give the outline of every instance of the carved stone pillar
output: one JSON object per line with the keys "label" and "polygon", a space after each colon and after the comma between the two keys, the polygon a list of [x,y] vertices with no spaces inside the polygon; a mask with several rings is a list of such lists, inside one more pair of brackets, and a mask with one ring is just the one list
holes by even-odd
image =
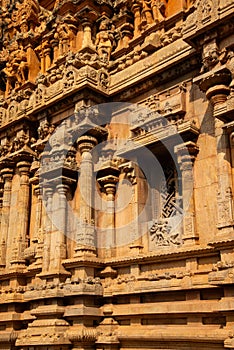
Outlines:
{"label": "carved stone pillar", "polygon": [[80,253],[86,251],[93,252],[95,249],[95,239],[94,216],[93,202],[94,190],[93,165],[92,153],[90,152],[97,143],[97,139],[93,136],[89,136],[83,135],[78,140],[78,147],[80,151],[81,155],[80,173],[79,182],[79,186],[81,195],[79,215],[80,223],[79,231],[77,235],[77,240],[76,255],[80,255]]}
{"label": "carved stone pillar", "polygon": [[1,215],[2,211],[3,199],[4,186],[4,182],[1,176],[0,177],[0,223],[1,221]]}
{"label": "carved stone pillar", "polygon": [[83,29],[83,37],[82,48],[89,47],[94,48],[94,46],[92,40],[92,35],[91,24],[88,20],[84,20],[82,23]]}
{"label": "carved stone pillar", "polygon": [[183,240],[185,244],[192,244],[197,242],[198,238],[196,231],[195,218],[194,196],[193,189],[193,169],[192,165],[198,152],[198,148],[195,143],[190,141],[183,144],[179,145],[175,147],[175,151],[178,157],[178,162],[180,166],[181,172],[182,191],[183,205]]}
{"label": "carved stone pillar", "polygon": [[157,23],[164,20],[164,17],[161,11],[161,10],[165,5],[162,1],[154,0],[151,3],[151,5],[154,21]]}
{"label": "carved stone pillar", "polygon": [[53,204],[53,208],[54,206],[52,217],[54,226],[56,226],[51,234],[51,242],[50,244],[51,248],[50,250],[51,252],[49,268],[49,271],[61,271],[61,261],[66,258],[66,230],[67,224],[66,220],[67,216],[67,198],[66,196],[69,189],[69,186],[65,184],[59,184],[56,188],[58,196],[54,198],[55,203]]}
{"label": "carved stone pillar", "polygon": [[40,58],[41,62],[41,73],[44,74],[45,72],[45,60],[44,51],[42,47],[41,48],[41,49],[39,53]]}
{"label": "carved stone pillar", "polygon": [[110,163],[110,167],[105,167],[107,168],[103,169],[107,174],[104,176],[98,178],[98,181],[103,191],[106,195],[107,204],[106,211],[106,219],[105,217],[106,224],[105,228],[106,232],[105,239],[105,247],[108,249],[117,247],[116,246],[115,221],[115,200],[116,186],[118,182],[119,178],[118,179],[119,169],[115,167],[113,167]]}
{"label": "carved stone pillar", "polygon": [[217,207],[218,221],[217,223],[218,233],[227,233],[231,230],[229,229],[234,227],[233,204],[233,182],[234,176],[233,172],[234,152],[234,139],[233,126],[231,121],[230,129],[228,123],[223,129],[223,123],[216,119],[216,134],[217,156],[217,166],[218,184]]}
{"label": "carved stone pillar", "polygon": [[50,52],[51,54],[51,48],[47,42],[46,45],[44,47],[45,63],[45,71],[50,67],[51,63]]}
{"label": "carved stone pillar", "polygon": [[51,241],[52,223],[52,217],[51,219],[52,213],[52,207],[53,189],[49,187],[48,186],[45,190],[44,196],[46,197],[46,211],[47,215],[44,217],[45,223],[44,222],[45,230],[44,240],[43,251],[42,272],[42,273],[46,273],[49,269],[50,259]]}
{"label": "carved stone pillar", "polygon": [[52,47],[53,51],[53,61],[56,61],[58,59],[59,55],[59,40],[56,38],[55,38],[51,40],[50,43]]}
{"label": "carved stone pillar", "polygon": [[36,213],[35,221],[35,225],[32,239],[32,243],[36,244],[35,259],[35,264],[37,265],[42,263],[42,258],[43,240],[43,236],[42,217],[42,213],[43,209],[42,202],[42,190],[39,184],[35,187],[34,192],[37,198]]}
{"label": "carved stone pillar", "polygon": [[32,242],[38,242],[39,238],[38,240],[39,231],[40,232],[42,228],[42,197],[41,188],[39,184],[37,184],[34,189],[34,193],[37,198],[36,210],[35,221],[34,229],[33,231]]}
{"label": "carved stone pillar", "polygon": [[[31,221],[30,234],[30,243],[29,247],[25,249],[24,253],[24,257],[29,260],[33,261],[33,265],[41,265],[42,261],[43,239],[44,239],[43,234],[42,219],[43,215],[42,213],[43,209],[42,202],[42,189],[39,183],[39,174],[36,172],[35,176],[30,179],[30,184],[34,186],[33,192],[33,196],[31,208],[31,212],[34,219]],[[32,171],[32,166],[31,169]],[[38,171],[38,166],[37,169]]]}
{"label": "carved stone pillar", "polygon": [[6,263],[6,249],[8,237],[9,223],[10,212],[11,198],[12,183],[13,173],[13,169],[10,165],[10,167],[3,168],[1,171],[1,175],[3,179],[4,183],[3,191],[2,208],[1,216],[0,237],[0,268],[5,267]]}
{"label": "carved stone pillar", "polygon": [[232,84],[232,73],[226,68],[222,68],[213,72],[209,72],[198,78],[200,82],[199,86],[202,91],[206,93],[206,97],[210,100],[214,108],[213,111],[213,116],[215,118],[215,132],[217,152],[217,163],[216,163],[218,183],[217,206],[217,223],[218,233],[227,233],[233,225],[233,218],[232,177],[231,160],[232,156],[229,149],[232,144],[232,136],[229,140],[227,133],[230,135],[232,128],[227,132],[229,127],[228,124],[223,125],[223,121],[227,122],[225,118],[230,119],[222,112],[220,115],[220,111],[224,111],[227,105],[226,101],[231,89],[229,85]]}
{"label": "carved stone pillar", "polygon": [[125,162],[118,167],[122,169],[132,186],[133,195],[131,201],[132,214],[132,218],[131,219],[133,223],[131,227],[131,242],[130,246],[131,252],[132,255],[139,254],[141,250],[143,247],[141,243],[140,227],[139,216],[141,211],[140,209],[142,197],[139,188],[140,187],[138,183],[137,185],[137,179],[140,179],[140,172],[139,168],[136,167],[133,162]]}
{"label": "carved stone pillar", "polygon": [[124,12],[123,12],[121,16],[118,17],[118,22],[117,20],[116,26],[119,30],[119,32],[120,36],[118,41],[117,50],[127,47],[130,40],[132,39],[133,35],[133,31],[134,27],[132,23],[131,22],[131,17],[126,11]]}
{"label": "carved stone pillar", "polygon": [[20,174],[20,187],[18,197],[18,216],[17,233],[15,238],[13,242],[13,247],[12,254],[10,262],[12,266],[17,266],[25,263],[23,256],[24,250],[27,246],[28,234],[29,217],[30,203],[30,191],[29,174],[29,170],[31,165],[30,161],[20,161],[16,164]]}
{"label": "carved stone pillar", "polygon": [[134,37],[138,36],[139,34],[140,36],[141,30],[140,32],[141,18],[140,6],[137,4],[133,4],[132,9],[132,10],[134,14]]}

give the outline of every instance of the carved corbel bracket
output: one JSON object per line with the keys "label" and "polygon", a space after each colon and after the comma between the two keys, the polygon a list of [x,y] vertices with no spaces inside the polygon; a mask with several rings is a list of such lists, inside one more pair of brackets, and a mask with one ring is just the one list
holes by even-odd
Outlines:
{"label": "carved corbel bracket", "polygon": [[[107,198],[111,201],[114,201],[116,190],[116,186],[119,180],[118,176],[111,175],[107,175],[103,177],[99,177],[97,180],[101,188],[101,190],[107,194]],[[111,170],[110,168],[109,170]]]}
{"label": "carved corbel bracket", "polygon": [[224,66],[223,66],[216,69],[206,73],[194,79],[194,83],[198,84],[201,91],[205,93],[207,98],[213,106],[214,110],[214,115],[223,121],[226,121],[226,119],[229,119],[229,115],[224,113],[219,114],[219,109],[223,107],[227,100],[228,96],[230,93],[230,89],[229,85],[232,79],[230,71]]}
{"label": "carved corbel bracket", "polygon": [[229,335],[229,337],[224,340],[224,348],[227,348],[229,350],[234,349],[234,335],[233,333]]}
{"label": "carved corbel bracket", "polygon": [[178,159],[178,163],[181,165],[182,169],[186,162],[187,163],[193,164],[197,155],[199,151],[199,147],[193,142],[191,141],[189,141],[175,147],[175,151],[177,155]]}
{"label": "carved corbel bracket", "polygon": [[231,81],[230,73],[226,70],[222,71],[224,72],[220,72],[214,73],[212,72],[207,76],[203,78],[199,85],[201,91],[205,92],[206,94],[207,99],[210,100],[213,105],[216,106],[217,104],[225,102],[230,92],[229,85]]}
{"label": "carved corbel bracket", "polygon": [[119,169],[123,171],[126,175],[126,176],[129,180],[132,185],[136,185],[137,184],[136,173],[136,165],[131,161],[126,161],[128,162],[124,162],[119,165]]}

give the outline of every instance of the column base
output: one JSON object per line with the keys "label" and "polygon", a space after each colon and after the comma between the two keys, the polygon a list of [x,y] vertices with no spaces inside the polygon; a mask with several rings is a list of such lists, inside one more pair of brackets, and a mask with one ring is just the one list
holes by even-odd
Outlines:
{"label": "column base", "polygon": [[48,272],[44,272],[44,271],[38,274],[37,273],[37,277],[44,278],[62,277],[66,277],[71,276],[71,273],[69,271],[65,270],[65,268],[61,266],[60,268],[47,271]]}
{"label": "column base", "polygon": [[199,238],[197,237],[183,237],[183,244],[187,246],[197,245],[199,242]]}
{"label": "column base", "polygon": [[96,248],[92,246],[81,245],[77,245],[77,247],[75,249],[74,258],[87,256],[92,257],[96,257]]}
{"label": "column base", "polygon": [[129,248],[132,256],[133,255],[138,255],[142,253],[143,245],[141,244],[134,243],[129,246]]}

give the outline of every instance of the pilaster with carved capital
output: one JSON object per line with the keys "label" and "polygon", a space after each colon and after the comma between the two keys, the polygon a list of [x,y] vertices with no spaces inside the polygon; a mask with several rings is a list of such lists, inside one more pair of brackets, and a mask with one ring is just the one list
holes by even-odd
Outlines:
{"label": "pilaster with carved capital", "polygon": [[175,149],[180,167],[181,173],[182,192],[183,204],[183,233],[182,237],[185,244],[192,244],[196,243],[199,238],[196,231],[195,218],[195,212],[193,182],[193,164],[199,149],[197,145],[193,142],[189,141],[177,146],[176,145]]}
{"label": "pilaster with carved capital", "polygon": [[82,48],[90,48],[94,50],[95,49],[94,45],[92,41],[92,24],[90,20],[86,18],[85,18],[82,20],[83,34]]}
{"label": "pilaster with carved capital", "polygon": [[40,186],[39,182],[39,174],[38,172],[39,166],[38,162],[34,162],[30,170],[34,172],[34,176],[29,180],[32,187],[31,215],[33,220],[30,219],[30,243],[29,247],[25,249],[24,253],[24,257],[31,262],[33,261],[33,267],[37,266],[41,266],[42,262],[43,240],[44,240],[43,233],[43,227],[42,223],[43,217],[42,192],[41,184]]}
{"label": "pilaster with carved capital", "polygon": [[141,21],[141,8],[138,2],[137,1],[133,4],[132,9],[132,10],[134,14],[134,37],[137,37],[141,33],[140,29]]}
{"label": "pilaster with carved capital", "polygon": [[141,192],[139,184],[141,181],[140,169],[131,161],[125,161],[118,166],[123,172],[130,183],[132,187],[133,194],[131,198],[131,211],[132,216],[131,221],[132,219],[131,232],[131,243],[129,247],[133,255],[136,255],[140,253],[143,247],[142,245],[141,238],[140,226],[139,217],[141,211],[140,208],[141,196]]}
{"label": "pilaster with carved capital", "polygon": [[199,87],[202,92],[205,92],[207,98],[211,103],[212,104],[214,109],[214,114],[219,109],[222,104],[226,102],[227,98],[230,93],[230,89],[229,85],[231,81],[231,76],[230,71],[226,68],[221,68],[213,71],[210,71],[197,78],[193,79],[195,83],[198,83]]}
{"label": "pilaster with carved capital", "polygon": [[68,184],[61,183],[56,186],[56,194],[53,199],[53,203],[52,224],[54,225],[54,229],[51,233],[50,238],[51,236],[50,249],[50,258],[49,271],[61,271],[64,269],[61,265],[62,260],[66,258],[66,245],[67,223],[67,194],[70,188]]}
{"label": "pilaster with carved capital", "polygon": [[6,253],[8,237],[10,212],[11,198],[12,184],[13,172],[13,168],[14,164],[10,161],[3,164],[2,163],[3,168],[1,170],[1,175],[4,184],[3,189],[2,207],[1,214],[1,218],[0,235],[1,239],[0,244],[1,244],[0,257],[0,268],[5,267],[7,258],[7,254]]}
{"label": "pilaster with carved capital", "polygon": [[84,253],[93,254],[95,250],[95,238],[94,215],[94,211],[93,206],[94,196],[93,157],[91,151],[96,146],[98,142],[96,137],[89,135],[84,135],[79,138],[77,142],[81,157],[80,169],[79,186],[81,195],[80,202],[79,217],[80,223],[77,234],[77,238],[76,240],[77,244],[75,250],[75,256],[79,256],[79,255]]}
{"label": "pilaster with carved capital", "polygon": [[105,244],[104,244],[107,249],[112,249],[116,247],[116,243],[115,220],[115,202],[116,186],[119,180],[119,175],[120,171],[114,162],[111,160],[106,162],[103,166],[98,172],[97,176],[97,180],[101,188],[101,191],[105,193],[106,197],[105,226],[105,232],[106,230],[105,239]]}
{"label": "pilaster with carved capital", "polygon": [[218,182],[217,205],[217,223],[218,233],[224,234],[229,232],[234,227],[233,204],[233,187],[234,173],[233,169],[234,155],[234,135],[233,131],[234,129],[233,122],[228,123],[223,125],[223,123],[218,120],[216,122],[216,134],[217,156],[217,170]]}
{"label": "pilaster with carved capital", "polygon": [[44,189],[44,195],[46,199],[45,204],[46,202],[46,214],[48,214],[44,217],[45,223],[44,221],[45,230],[44,241],[43,250],[42,271],[42,273],[46,273],[49,269],[50,259],[51,241],[52,223],[52,216],[53,196],[53,190],[51,187],[47,187],[45,188]]}
{"label": "pilaster with carved capital", "polygon": [[31,165],[30,156],[29,158],[25,157],[26,160],[22,160],[22,158],[20,158],[16,165],[18,169],[20,177],[20,186],[18,194],[18,198],[19,198],[17,207],[18,215],[17,233],[14,238],[13,243],[11,254],[11,259],[10,263],[12,267],[17,267],[21,265],[25,265],[24,251],[28,244],[29,235],[29,223],[30,201],[30,189],[29,176],[29,172]]}

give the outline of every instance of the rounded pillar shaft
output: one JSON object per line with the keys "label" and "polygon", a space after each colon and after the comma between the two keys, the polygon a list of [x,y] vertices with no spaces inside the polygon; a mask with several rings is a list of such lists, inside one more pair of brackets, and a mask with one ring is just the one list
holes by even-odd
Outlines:
{"label": "rounded pillar shaft", "polygon": [[0,257],[0,267],[4,267],[6,264],[6,250],[8,237],[9,223],[10,214],[11,196],[12,187],[13,169],[9,168],[8,168],[1,170],[2,177],[4,181],[3,195],[2,206],[1,219],[0,234],[1,239],[0,244],[1,244]]}
{"label": "rounded pillar shaft", "polygon": [[69,185],[61,184],[56,187],[57,192],[53,199],[53,209],[52,220],[55,228],[51,234],[51,243],[50,241],[51,248],[51,252],[49,270],[59,270],[61,266],[61,261],[66,258],[66,228],[67,224],[66,220],[67,216],[67,199],[66,195],[69,189]]}
{"label": "rounded pillar shaft", "polygon": [[13,242],[13,246],[11,258],[11,265],[17,265],[25,263],[23,256],[24,250],[26,248],[28,236],[29,221],[30,199],[29,171],[31,163],[27,161],[19,161],[17,165],[20,175],[20,187],[18,197],[19,198],[18,205],[18,217],[17,234]]}
{"label": "rounded pillar shaft", "polygon": [[53,190],[50,188],[46,188],[46,192],[45,194],[47,198],[46,205],[46,211],[47,215],[44,218],[45,222],[44,227],[45,225],[45,234],[44,238],[43,255],[43,259],[42,272],[47,272],[49,268],[50,260],[51,239],[52,224],[51,220],[52,210],[52,200]]}
{"label": "rounded pillar shaft", "polygon": [[93,159],[91,151],[97,143],[97,138],[90,136],[81,136],[78,141],[78,147],[81,154],[80,175],[79,180],[80,196],[81,194],[80,205],[79,218],[80,220],[77,237],[77,247],[76,251],[80,249],[82,250],[82,246],[85,247],[89,247],[93,250],[95,246],[95,240],[94,217],[94,211],[93,207],[94,201],[94,188],[93,165]]}

